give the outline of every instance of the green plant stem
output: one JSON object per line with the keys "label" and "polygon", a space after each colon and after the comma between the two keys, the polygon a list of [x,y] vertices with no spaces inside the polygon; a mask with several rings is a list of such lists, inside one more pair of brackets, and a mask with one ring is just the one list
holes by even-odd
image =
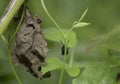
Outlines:
{"label": "green plant stem", "polygon": [[[18,76],[14,68],[11,57],[10,52],[10,48],[8,48],[9,53],[8,51],[10,62],[11,68],[13,72],[13,73],[18,81],[20,83],[18,84],[22,84],[22,82]],[[16,34],[22,23],[24,14],[24,9],[20,20],[20,21],[14,34],[12,38],[10,39],[10,43],[13,39],[13,37],[15,37]],[[9,44],[8,46],[10,46]]]}
{"label": "green plant stem", "polygon": [[62,30],[62,29],[52,17],[48,11],[45,5],[44,0],[41,0],[41,3],[44,10],[48,16],[56,26],[59,31],[60,31],[61,35],[65,41],[65,35],[63,31]]}
{"label": "green plant stem", "polygon": [[87,13],[88,9],[87,7],[86,9],[83,13],[79,20],[80,23],[84,18]]}
{"label": "green plant stem", "polygon": [[[63,65],[61,71],[59,82],[59,84],[62,84],[62,82],[64,74],[65,66],[66,62],[66,58],[67,54],[66,55],[67,50],[66,52],[67,46],[67,38],[66,40],[67,37],[62,30],[62,29],[56,22],[52,17],[48,11],[45,5],[44,0],[41,0],[41,3],[44,10],[48,16],[56,26],[60,33],[63,39],[65,48],[64,51],[65,55],[64,53],[64,58]],[[69,35],[69,32],[73,31],[71,30],[73,29],[69,30],[68,34],[66,35]]]}
{"label": "green plant stem", "polygon": [[8,52],[10,63],[10,65],[14,75],[15,75],[16,78],[19,83],[20,84],[22,84],[22,82],[18,76],[14,68],[14,66],[12,62],[10,51],[10,48],[8,44]]}
{"label": "green plant stem", "polygon": [[15,32],[12,37],[11,36],[10,43],[11,43],[13,39],[16,35],[16,34],[18,31],[22,23],[24,16],[25,10],[24,12],[25,8],[25,5],[27,4],[25,4],[23,9],[21,17],[18,25]]}
{"label": "green plant stem", "polygon": [[66,34],[66,38],[67,38],[74,28],[75,27],[71,27]]}
{"label": "green plant stem", "polygon": [[73,63],[74,53],[74,49],[71,49],[71,54],[69,63],[69,67],[72,67]]}
{"label": "green plant stem", "polygon": [[1,37],[2,39],[5,43],[6,44],[8,44],[8,42],[4,36],[3,34]]}
{"label": "green plant stem", "polygon": [[[14,68],[14,66],[12,62],[10,49],[10,45],[11,43],[8,43],[8,42],[4,36],[3,35],[1,36],[3,40],[8,46],[8,54],[11,68],[13,72],[13,73],[17,80],[19,84],[22,84],[22,82],[18,76]],[[20,21],[14,34],[10,40],[10,42],[14,39],[13,38],[18,30],[21,24],[23,19],[24,11],[23,11]]]}
{"label": "green plant stem", "polygon": [[[4,19],[2,21],[1,19],[0,26],[0,37],[2,34],[6,29],[8,25],[14,16],[15,14],[23,3],[25,1],[23,0],[16,0],[15,4],[14,5],[10,11],[6,14]],[[13,0],[11,0],[11,1],[12,1]]]}
{"label": "green plant stem", "polygon": [[59,82],[59,84],[62,84],[63,77],[64,75],[64,73],[66,62],[67,53],[66,55],[67,50],[66,52],[67,46],[66,45],[68,44],[65,44],[64,54],[65,52],[64,57],[63,65],[61,71]]}
{"label": "green plant stem", "polygon": [[20,20],[15,32],[11,38],[8,44],[8,53],[11,67],[12,70],[14,75],[19,83],[20,84],[22,84],[22,82],[18,76],[14,68],[14,66],[12,62],[10,51],[10,49],[12,41],[20,27],[22,23],[24,16],[25,4],[24,6]]}

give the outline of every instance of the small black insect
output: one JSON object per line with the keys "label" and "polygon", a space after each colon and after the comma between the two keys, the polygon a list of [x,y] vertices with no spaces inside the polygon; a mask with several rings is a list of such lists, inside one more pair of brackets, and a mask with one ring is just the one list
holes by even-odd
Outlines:
{"label": "small black insect", "polygon": [[[65,45],[63,45],[61,49],[61,54],[64,55],[65,55]],[[66,47],[66,55],[70,54],[69,53],[69,49],[70,48]]]}

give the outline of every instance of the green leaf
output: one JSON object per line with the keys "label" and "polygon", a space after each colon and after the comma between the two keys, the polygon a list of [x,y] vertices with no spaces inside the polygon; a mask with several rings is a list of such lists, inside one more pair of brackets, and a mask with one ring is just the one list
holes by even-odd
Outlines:
{"label": "green leaf", "polygon": [[46,59],[46,65],[42,67],[42,74],[45,74],[46,72],[54,70],[59,69],[62,67],[62,62],[56,57],[50,57]]}
{"label": "green leaf", "polygon": [[[63,65],[62,61],[61,61],[56,57],[50,57],[46,59],[46,63],[42,68],[42,74],[44,74],[49,71],[58,70],[56,69],[61,69]],[[70,67],[69,68],[68,64],[66,64],[65,69],[65,70],[71,77],[75,77],[79,75],[80,71],[80,68],[76,66]]]}
{"label": "green leaf", "polygon": [[74,77],[78,76],[80,72],[80,68],[76,66],[72,67],[67,67],[66,65],[66,69],[65,69],[68,74],[72,77]]}
{"label": "green leaf", "polygon": [[76,28],[84,27],[90,25],[90,23],[83,22],[79,22],[75,24],[74,23],[73,27]]}
{"label": "green leaf", "polygon": [[44,32],[43,30],[45,38],[52,41],[58,42],[62,41],[62,38],[59,31],[55,28],[46,28],[45,30],[44,28]]}
{"label": "green leaf", "polygon": [[[59,31],[55,28],[46,28],[48,29],[44,29],[44,32],[43,30],[45,38],[52,41],[59,42],[63,41],[62,37]],[[77,40],[75,32],[72,31],[69,35],[67,39],[68,39],[68,47],[73,47],[77,44]],[[66,29],[62,30],[66,33],[68,30]]]}
{"label": "green leaf", "polygon": [[76,46],[77,42],[77,40],[76,33],[72,31],[69,35],[67,39],[68,39],[68,47],[72,48]]}
{"label": "green leaf", "polygon": [[83,13],[79,20],[79,22],[83,20],[86,14],[87,14],[88,8],[83,12]]}
{"label": "green leaf", "polygon": [[77,78],[73,79],[72,83],[73,81],[73,84],[115,84],[116,80],[116,70],[115,72],[114,68],[112,68],[110,64],[105,62],[98,62],[100,63],[95,63],[87,66],[81,75]]}

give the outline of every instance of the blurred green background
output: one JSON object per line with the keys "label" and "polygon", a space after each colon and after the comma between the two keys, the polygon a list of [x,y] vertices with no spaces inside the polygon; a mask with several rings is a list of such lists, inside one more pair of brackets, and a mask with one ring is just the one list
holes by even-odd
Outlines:
{"label": "blurred green background", "polygon": [[[120,0],[45,0],[46,5],[51,15],[62,28],[70,28],[72,25],[74,21],[78,20],[86,8],[88,8],[88,12],[85,18],[83,20],[92,24],[88,26],[81,29],[79,29],[75,30],[75,31],[77,35],[78,42],[76,48],[75,46],[75,51],[74,62],[81,67],[83,67],[93,61],[103,61],[103,60],[107,61],[108,59],[108,55],[107,50],[110,49],[115,49],[120,51],[120,46],[119,48],[120,42],[119,31],[109,37],[105,36],[110,32],[114,31],[116,29],[120,28]],[[11,69],[7,52],[7,47],[4,42],[0,39],[0,84],[16,84],[18,83],[13,74]],[[15,68],[18,74],[23,82],[23,84],[57,84],[59,79],[60,71],[53,71],[52,74],[51,78],[47,79],[39,80],[35,78],[28,73],[27,74],[25,69],[22,65],[20,66]],[[42,20],[42,24],[41,24],[43,31],[48,28],[55,27],[54,25],[45,13],[41,5],[40,0],[29,0],[28,5],[28,6],[30,10],[33,15],[38,15],[40,16]],[[53,42],[47,40],[48,44],[49,50],[48,56],[57,56],[61,58],[60,51],[62,44],[60,44]],[[7,6],[10,0],[0,0],[0,17]],[[71,84],[71,80],[72,80],[67,73],[65,73],[64,78],[64,84]],[[101,39],[102,36],[107,38],[105,40]],[[7,28],[11,29],[13,28],[9,28],[10,26]]]}

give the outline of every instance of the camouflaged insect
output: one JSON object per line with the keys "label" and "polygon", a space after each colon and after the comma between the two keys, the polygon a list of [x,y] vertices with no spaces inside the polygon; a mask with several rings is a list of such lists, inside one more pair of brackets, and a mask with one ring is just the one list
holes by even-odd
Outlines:
{"label": "camouflaged insect", "polygon": [[39,17],[37,16],[32,17],[28,9],[26,9],[23,22],[20,28],[17,33],[16,38],[16,46],[14,50],[14,55],[13,53],[12,58],[13,62],[15,65],[22,64],[26,67],[28,72],[29,72],[36,77],[40,79],[45,77],[45,76],[48,77],[51,74],[49,72],[46,74],[49,74],[49,75],[45,75],[43,76],[41,73],[41,66],[44,65],[45,61],[45,58],[48,51],[47,44],[44,38],[44,36],[40,27],[40,25],[41,21]]}

